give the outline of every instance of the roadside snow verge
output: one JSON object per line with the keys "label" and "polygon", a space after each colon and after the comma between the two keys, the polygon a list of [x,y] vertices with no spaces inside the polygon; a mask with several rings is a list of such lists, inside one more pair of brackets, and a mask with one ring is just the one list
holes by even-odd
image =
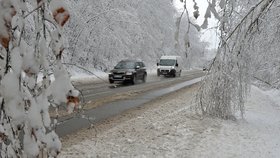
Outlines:
{"label": "roadside snow verge", "polygon": [[247,157],[264,158],[268,157],[271,158],[275,158],[279,157],[280,153],[280,124],[279,91],[264,91],[252,85],[251,95],[245,105],[246,109],[246,115],[244,120],[242,119],[237,120],[237,122],[229,121],[221,121],[221,128],[218,133],[209,133],[205,135],[206,138],[192,151],[193,155],[192,157],[213,157],[217,158],[234,157]]}
{"label": "roadside snow verge", "polygon": [[[279,102],[275,102],[279,99],[279,92],[275,91],[264,91],[256,87],[252,86],[251,95],[246,103],[246,114],[245,119],[239,119],[235,121],[206,118],[202,119],[193,114],[189,109],[194,94],[196,89],[192,86],[190,89],[173,94],[168,97],[156,101],[143,108],[116,118],[99,126],[94,129],[88,130],[70,137],[73,141],[71,146],[63,149],[61,157],[157,157],[185,157],[192,158],[209,157],[222,158],[235,157],[239,158],[243,157],[266,158],[278,158],[280,154],[280,115]],[[63,143],[68,144],[70,139],[63,141]]]}

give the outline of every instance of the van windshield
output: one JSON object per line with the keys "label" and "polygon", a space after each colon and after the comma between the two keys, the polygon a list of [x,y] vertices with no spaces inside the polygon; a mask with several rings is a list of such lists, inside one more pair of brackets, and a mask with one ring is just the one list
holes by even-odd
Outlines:
{"label": "van windshield", "polygon": [[176,60],[172,59],[161,59],[159,65],[162,66],[174,66],[176,62]]}
{"label": "van windshield", "polygon": [[115,67],[115,69],[134,69],[135,67],[135,62],[127,61],[122,61],[118,63]]}

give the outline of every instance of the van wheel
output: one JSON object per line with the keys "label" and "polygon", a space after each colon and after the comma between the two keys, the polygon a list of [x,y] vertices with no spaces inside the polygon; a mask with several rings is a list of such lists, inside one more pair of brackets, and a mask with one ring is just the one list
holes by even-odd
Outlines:
{"label": "van wheel", "polygon": [[161,71],[157,70],[157,76],[160,76],[160,72]]}
{"label": "van wheel", "polygon": [[177,73],[174,69],[174,74],[173,72],[172,77],[176,78],[174,77],[178,76],[176,75]]}

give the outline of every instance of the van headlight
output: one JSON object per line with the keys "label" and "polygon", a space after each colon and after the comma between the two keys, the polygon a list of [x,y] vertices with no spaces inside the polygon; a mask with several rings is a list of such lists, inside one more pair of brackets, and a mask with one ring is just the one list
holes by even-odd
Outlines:
{"label": "van headlight", "polygon": [[126,72],[126,75],[132,75],[134,73],[130,72]]}

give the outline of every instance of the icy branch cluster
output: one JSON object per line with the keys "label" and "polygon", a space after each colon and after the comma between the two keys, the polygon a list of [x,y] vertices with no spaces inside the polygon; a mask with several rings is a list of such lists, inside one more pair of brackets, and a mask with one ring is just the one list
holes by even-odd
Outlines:
{"label": "icy branch cluster", "polygon": [[279,10],[277,9],[280,4],[280,0],[276,0],[267,12],[265,17],[257,21],[258,27],[255,33],[255,38],[252,39],[251,46],[249,51],[255,53],[251,53],[252,63],[252,77],[254,82],[258,85],[266,87],[270,87],[280,89],[280,55],[279,51],[280,49],[279,45],[280,39],[280,29],[279,31],[280,25],[279,26],[280,17],[278,16]]}
{"label": "icy branch cluster", "polygon": [[67,8],[61,0],[0,0],[0,83],[0,157],[36,157],[43,153],[51,157],[56,157],[60,151],[61,147],[61,143],[54,129],[56,121],[50,119],[49,110],[50,105],[56,107],[63,103],[74,104],[67,98],[76,97],[79,95],[71,84],[69,79],[68,74],[62,64],[61,59],[64,48],[62,39],[63,26],[68,20],[70,16]]}
{"label": "icy branch cluster", "polygon": [[183,10],[178,17],[177,15],[175,25],[176,25],[175,34],[175,51],[183,51],[185,54],[186,58],[186,62],[185,68],[193,68],[202,67],[204,64],[206,59],[205,55],[206,51],[207,53],[206,48],[208,44],[209,43],[201,41],[199,36],[198,34],[202,27],[197,24],[196,24],[195,20],[192,20],[192,19],[197,19],[200,15],[199,11],[199,7],[196,2],[197,1],[193,0],[194,4],[193,8],[194,10],[193,14],[193,18],[192,17],[187,8],[189,4],[187,0],[181,0],[182,4],[184,5],[184,9]]}
{"label": "icy branch cluster", "polygon": [[[221,40],[217,54],[211,66],[211,69],[209,73],[203,81],[197,97],[197,102],[196,107],[200,113],[225,119],[229,119],[233,118],[238,110],[243,118],[244,112],[244,102],[249,91],[249,87],[252,77],[252,70],[254,51],[255,47],[256,35],[259,31],[259,21],[265,17],[266,13],[274,2],[273,0],[263,0],[258,2],[252,1],[226,1],[227,3],[219,6],[224,6],[219,14],[220,24],[220,40]],[[224,3],[224,1],[220,1],[220,3]],[[211,2],[216,2],[215,0]]]}

